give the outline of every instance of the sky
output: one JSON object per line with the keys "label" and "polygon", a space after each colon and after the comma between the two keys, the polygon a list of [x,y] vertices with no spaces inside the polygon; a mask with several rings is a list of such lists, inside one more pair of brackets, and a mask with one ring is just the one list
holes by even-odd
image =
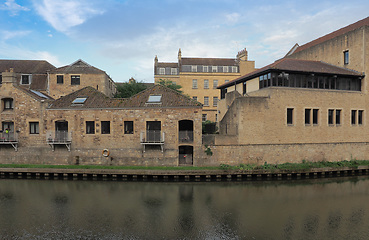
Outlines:
{"label": "sky", "polygon": [[250,59],[259,68],[271,63],[282,57],[297,43],[301,45],[350,24],[369,16],[369,0],[363,0],[311,0],[307,1],[287,0],[170,0],[0,0],[0,59],[46,60],[57,67],[68,65],[80,59],[106,72],[116,82],[126,82],[132,77],[139,81],[154,82],[153,69],[154,59],[157,54],[159,62],[177,62],[178,50],[181,47],[182,57],[202,57],[235,58],[238,51],[246,48]]}

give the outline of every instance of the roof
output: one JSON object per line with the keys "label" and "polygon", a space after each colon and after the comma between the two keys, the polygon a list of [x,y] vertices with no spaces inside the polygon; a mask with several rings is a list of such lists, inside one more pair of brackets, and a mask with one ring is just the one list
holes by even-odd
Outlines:
{"label": "roof", "polygon": [[34,74],[46,74],[48,70],[49,71],[55,69],[55,66],[44,60],[0,60],[0,72],[10,71],[9,70],[11,67],[15,73]]}
{"label": "roof", "polygon": [[22,86],[16,86],[14,87],[18,88],[34,98],[34,99],[39,100],[46,100],[50,101],[55,100],[52,97],[44,93],[42,93],[38,91],[26,88]]}
{"label": "roof", "polygon": [[161,62],[158,62],[157,67],[165,67],[178,68],[178,63]]}
{"label": "roof", "polygon": [[319,61],[302,60],[296,59],[283,58],[271,64],[231,81],[220,86],[218,86],[218,89],[224,88],[232,85],[236,83],[243,82],[255,78],[268,72],[275,71],[297,72],[302,73],[313,73],[328,74],[348,76],[356,76],[358,77],[363,75],[356,71],[344,68],[339,67],[326,63]]}
{"label": "roof", "polygon": [[184,65],[201,65],[220,66],[237,66],[238,64],[236,59],[228,58],[181,58],[181,64]]}
{"label": "roof", "polygon": [[[161,85],[155,85],[127,99],[110,98],[92,87],[89,86],[58,99],[53,102],[49,109],[90,109],[113,108],[123,109],[136,108],[158,108],[181,107],[201,107],[202,104],[173,90]],[[160,104],[156,103],[151,104],[147,102],[150,95],[162,95]],[[73,104],[72,102],[77,98],[81,98],[82,96],[88,99],[82,104]]]}
{"label": "roof", "polygon": [[291,52],[290,54],[296,53],[302,51],[306,49],[324,42],[334,38],[338,36],[342,35],[359,28],[365,26],[369,26],[369,17],[366,18],[354,23],[335,31],[319,38],[305,44],[296,48],[295,51],[289,51]]}
{"label": "roof", "polygon": [[53,73],[59,73],[78,74],[105,74],[105,71],[99,69],[90,65],[84,61],[80,59],[75,62],[69,65],[57,68],[50,72]]}

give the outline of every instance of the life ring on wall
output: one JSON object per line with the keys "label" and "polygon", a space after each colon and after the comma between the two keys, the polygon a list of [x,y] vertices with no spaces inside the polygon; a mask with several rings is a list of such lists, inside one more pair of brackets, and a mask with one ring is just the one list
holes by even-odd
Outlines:
{"label": "life ring on wall", "polygon": [[110,153],[108,149],[104,149],[102,152],[102,154],[104,157],[108,157],[110,154]]}

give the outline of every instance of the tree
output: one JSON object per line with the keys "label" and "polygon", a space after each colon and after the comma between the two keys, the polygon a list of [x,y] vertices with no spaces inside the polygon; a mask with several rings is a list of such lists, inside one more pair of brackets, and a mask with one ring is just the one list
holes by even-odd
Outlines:
{"label": "tree", "polygon": [[165,86],[174,90],[180,93],[184,93],[183,92],[182,90],[178,90],[182,88],[182,86],[178,85],[170,80],[166,79],[160,79],[158,82],[158,84]]}
{"label": "tree", "polygon": [[148,87],[141,81],[142,82],[138,82],[134,79],[132,77],[129,81],[129,82],[122,83],[117,85],[117,91],[115,95],[113,96],[116,98],[128,98],[146,89]]}

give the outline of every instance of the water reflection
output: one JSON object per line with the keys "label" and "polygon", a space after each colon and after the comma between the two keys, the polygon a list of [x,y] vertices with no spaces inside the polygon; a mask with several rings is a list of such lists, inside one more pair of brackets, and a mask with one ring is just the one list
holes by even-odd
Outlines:
{"label": "water reflection", "polygon": [[369,234],[369,205],[369,177],[362,177],[333,179],[305,180],[286,182],[216,182],[212,183],[146,182],[66,181],[20,180],[0,179],[0,239],[156,239],[366,239]]}

